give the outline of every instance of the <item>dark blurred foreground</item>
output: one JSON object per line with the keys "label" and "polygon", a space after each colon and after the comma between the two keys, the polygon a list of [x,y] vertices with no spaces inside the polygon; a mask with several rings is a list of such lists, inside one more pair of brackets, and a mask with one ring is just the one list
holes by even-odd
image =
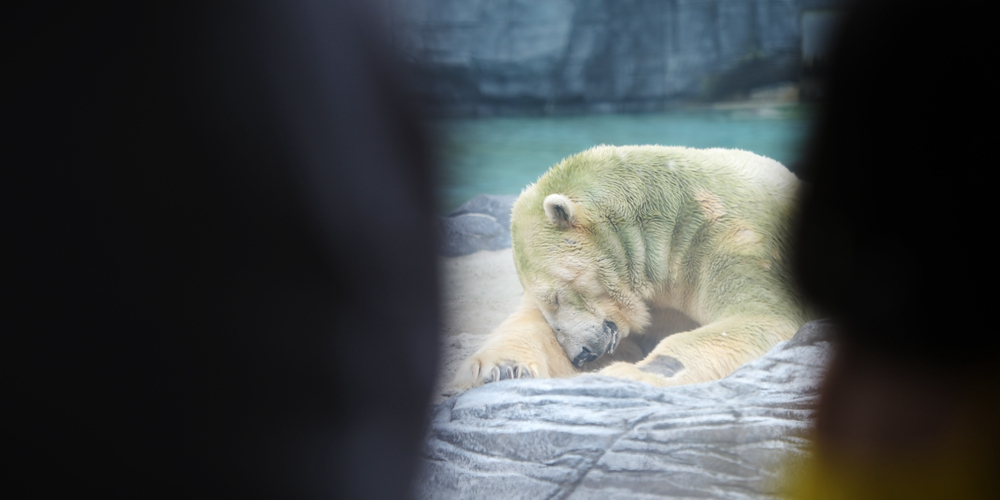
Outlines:
{"label": "dark blurred foreground", "polygon": [[798,272],[804,291],[839,322],[840,349],[828,373],[817,418],[816,457],[803,475],[798,493],[804,498],[1000,498],[1000,377],[995,327],[987,321],[993,309],[993,250],[991,244],[993,185],[986,180],[991,174],[992,127],[980,118],[994,114],[993,81],[978,73],[984,62],[992,59],[992,44],[985,41],[992,24],[970,1],[932,9],[901,1],[859,2],[844,26],[834,51],[826,102],[800,175],[813,183],[803,199]]}
{"label": "dark blurred foreground", "polygon": [[431,225],[432,203],[427,149],[369,13],[348,2],[295,2],[154,5],[132,2],[126,7],[37,4],[11,13],[4,46],[12,48],[13,112],[6,115],[15,153],[7,168],[29,178],[12,213],[19,233],[11,240],[19,253],[12,322],[4,334],[18,342],[7,353],[17,393],[7,407],[17,418],[11,433],[18,497],[72,493],[100,498],[199,497],[407,498],[437,362],[437,295]]}

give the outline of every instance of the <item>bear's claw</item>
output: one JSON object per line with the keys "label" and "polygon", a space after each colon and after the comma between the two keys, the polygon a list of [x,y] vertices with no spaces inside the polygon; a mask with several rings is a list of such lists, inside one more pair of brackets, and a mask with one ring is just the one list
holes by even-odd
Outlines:
{"label": "bear's claw", "polygon": [[534,378],[532,371],[525,365],[519,364],[517,365],[507,365],[495,366],[490,370],[489,375],[483,377],[483,384],[510,379]]}
{"label": "bear's claw", "polygon": [[509,359],[501,358],[497,361],[478,359],[474,357],[466,361],[463,367],[458,370],[453,380],[449,386],[449,390],[453,393],[461,392],[467,389],[489,383],[511,379],[547,378],[548,374],[536,362],[519,362]]}

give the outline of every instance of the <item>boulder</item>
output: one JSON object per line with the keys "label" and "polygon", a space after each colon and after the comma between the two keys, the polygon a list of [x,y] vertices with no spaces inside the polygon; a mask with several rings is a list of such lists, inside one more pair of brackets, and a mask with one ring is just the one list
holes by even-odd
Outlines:
{"label": "boulder", "polygon": [[465,255],[484,250],[497,250],[511,247],[510,224],[510,211],[516,196],[510,195],[478,195],[455,210],[448,217],[440,218],[438,222],[439,232],[439,255],[451,257]]}
{"label": "boulder", "polygon": [[831,325],[825,320],[805,324],[791,340],[778,344],[765,355],[719,381],[669,388],[658,388],[635,382],[589,374],[568,379],[506,380],[467,391],[436,406],[422,456],[417,492],[419,498],[630,498],[776,498],[781,494],[782,468],[806,454],[807,437],[823,370],[831,353],[829,338]]}
{"label": "boulder", "polygon": [[474,197],[449,214],[449,218],[470,213],[474,213],[493,216],[499,224],[509,230],[512,206],[517,197],[516,195],[491,195],[481,194]]}

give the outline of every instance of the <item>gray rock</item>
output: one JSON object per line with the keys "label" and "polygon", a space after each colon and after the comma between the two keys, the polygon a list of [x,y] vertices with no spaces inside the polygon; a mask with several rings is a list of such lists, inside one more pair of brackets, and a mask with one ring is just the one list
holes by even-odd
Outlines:
{"label": "gray rock", "polygon": [[447,217],[439,219],[439,235],[440,239],[439,254],[445,256],[461,256],[484,250],[497,250],[511,247],[510,222],[510,211],[516,196],[510,195],[481,195],[473,198],[454,211]]}
{"label": "gray rock", "polygon": [[496,250],[512,246],[509,228],[500,225],[493,216],[471,213],[439,219],[439,231],[440,239],[439,254],[451,257],[465,255],[484,250]]}
{"label": "gray rock", "polygon": [[452,217],[469,213],[475,213],[493,216],[500,225],[509,229],[512,205],[517,198],[517,195],[492,195],[480,194],[471,199],[452,212],[448,217]]}
{"label": "gray rock", "polygon": [[840,0],[640,0],[625,2],[610,0],[509,0],[397,0],[391,24],[395,44],[416,69],[418,92],[429,101],[456,114],[488,114],[519,110],[558,111],[562,109],[619,111],[653,109],[667,101],[693,97],[719,97],[720,81],[728,91],[745,91],[751,87],[797,79],[802,45],[800,22],[804,11],[835,8],[846,3]]}
{"label": "gray rock", "polygon": [[828,322],[808,322],[792,340],[777,345],[763,357],[744,366],[721,381],[671,388],[655,388],[644,384],[593,375],[562,379],[502,381],[464,392],[436,406],[424,450],[417,491],[420,498],[673,498],[772,498],[780,495],[781,466],[803,455],[822,372],[830,354]]}

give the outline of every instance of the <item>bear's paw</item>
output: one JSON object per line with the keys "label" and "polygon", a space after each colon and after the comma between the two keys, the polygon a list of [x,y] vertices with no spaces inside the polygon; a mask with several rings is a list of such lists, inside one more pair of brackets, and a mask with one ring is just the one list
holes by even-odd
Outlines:
{"label": "bear's paw", "polygon": [[457,392],[470,388],[493,382],[510,379],[541,378],[547,378],[548,374],[542,363],[531,361],[516,361],[499,353],[480,352],[465,361],[458,370],[451,386],[452,391]]}

